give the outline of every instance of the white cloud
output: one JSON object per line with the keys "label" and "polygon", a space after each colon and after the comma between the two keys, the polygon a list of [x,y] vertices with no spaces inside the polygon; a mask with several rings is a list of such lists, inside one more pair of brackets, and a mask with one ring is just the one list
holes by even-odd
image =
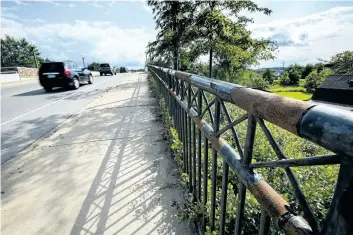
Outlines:
{"label": "white cloud", "polygon": [[71,59],[79,62],[84,54],[87,62],[98,61],[106,61],[117,65],[136,66],[143,66],[145,61],[145,52],[148,41],[155,39],[155,31],[142,28],[130,29],[123,29],[110,22],[98,22],[76,21],[71,24],[66,23],[50,24],[45,24],[41,23],[34,26],[24,25],[9,19],[2,19],[2,35],[7,34],[18,37],[24,37],[33,42],[35,41],[41,52],[43,57],[56,60]]}
{"label": "white cloud", "polygon": [[258,37],[271,38],[278,41],[279,51],[277,58],[274,62],[270,61],[262,63],[262,66],[278,65],[285,61],[290,63],[299,62],[299,63],[318,62],[317,58],[329,59],[333,55],[340,52],[353,49],[353,7],[337,7],[323,12],[292,20],[283,20],[270,22],[266,24],[254,24],[248,27],[253,32],[253,36]]}
{"label": "white cloud", "polygon": [[146,10],[148,12],[152,13],[152,11],[151,7],[149,7],[145,1],[141,2],[142,5],[144,10]]}
{"label": "white cloud", "polygon": [[29,4],[24,2],[26,1],[17,0],[12,1],[18,5],[24,5],[24,6]]}
{"label": "white cloud", "polygon": [[75,7],[75,4],[68,4],[68,7]]}
{"label": "white cloud", "polygon": [[88,5],[98,8],[103,8],[103,5],[99,4],[95,2],[89,2]]}

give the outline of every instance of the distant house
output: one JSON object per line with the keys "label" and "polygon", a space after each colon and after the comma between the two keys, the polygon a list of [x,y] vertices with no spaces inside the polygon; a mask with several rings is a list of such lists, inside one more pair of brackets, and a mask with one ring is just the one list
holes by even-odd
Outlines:
{"label": "distant house", "polygon": [[312,100],[322,101],[348,105],[353,105],[353,76],[345,75],[331,75],[317,88],[312,97]]}

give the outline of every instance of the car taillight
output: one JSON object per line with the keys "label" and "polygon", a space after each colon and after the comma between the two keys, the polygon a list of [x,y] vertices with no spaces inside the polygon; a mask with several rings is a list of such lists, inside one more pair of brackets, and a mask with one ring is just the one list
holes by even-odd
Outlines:
{"label": "car taillight", "polygon": [[66,77],[70,77],[71,73],[69,70],[65,70],[64,73],[64,74]]}

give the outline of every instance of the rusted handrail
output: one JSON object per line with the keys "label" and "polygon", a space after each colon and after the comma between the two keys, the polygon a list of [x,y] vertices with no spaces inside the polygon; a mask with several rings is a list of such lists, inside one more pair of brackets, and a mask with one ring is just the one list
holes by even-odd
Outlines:
{"label": "rusted handrail", "polygon": [[[221,203],[220,234],[224,234],[225,206],[228,177],[228,167],[235,171],[241,181],[239,207],[235,229],[236,234],[240,234],[240,223],[245,197],[245,187],[249,190],[274,221],[289,234],[329,234],[333,230],[332,221],[342,212],[343,208],[333,202],[324,227],[320,229],[315,218],[300,189],[292,171],[286,166],[286,172],[294,189],[297,198],[304,212],[305,220],[300,216],[296,215],[290,208],[288,203],[263,179],[252,170],[250,165],[256,125],[257,121],[265,133],[280,160],[285,158],[272,137],[262,119],[266,120],[296,135],[312,141],[337,154],[338,155],[317,157],[320,161],[316,161],[311,158],[308,162],[302,161],[300,165],[331,164],[345,162],[345,167],[341,167],[340,175],[350,176],[338,182],[335,193],[334,198],[351,195],[352,191],[343,190],[351,187],[352,175],[346,172],[347,165],[352,165],[353,147],[353,113],[343,110],[326,106],[316,105],[306,102],[284,97],[234,84],[169,69],[149,65],[149,70],[160,85],[160,91],[169,102],[170,113],[176,122],[176,127],[185,146],[184,151],[184,160],[192,191],[196,192],[197,185],[201,191],[201,173],[199,173],[199,184],[196,178],[196,140],[191,141],[191,137],[195,137],[195,129],[191,132],[191,126],[196,125],[200,130],[198,145],[199,162],[201,158],[201,133],[212,145],[215,150],[212,157],[215,164],[217,153],[224,157]],[[228,143],[219,136],[225,129],[219,130],[220,114],[220,107],[223,100],[232,103],[248,112],[248,117],[235,122],[234,126],[241,121],[248,120],[248,127],[243,159]],[[215,113],[213,127],[201,118],[201,114],[205,114],[210,105],[202,113],[202,104],[203,90],[216,96],[214,101]],[[213,163],[210,228],[214,230],[215,190],[215,168]],[[343,222],[341,227],[347,227],[344,234],[350,234],[348,220]],[[191,85],[198,89],[198,93],[191,99]],[[268,224],[261,224],[261,234],[265,234]],[[270,223],[265,218],[267,214],[263,213],[261,223]],[[198,95],[197,110],[192,106]],[[189,84],[188,88],[184,88],[184,84]],[[278,164],[276,161],[268,164]],[[232,128],[231,124],[226,128]],[[208,198],[206,193],[204,200]],[[184,98],[187,92],[187,99]]]}

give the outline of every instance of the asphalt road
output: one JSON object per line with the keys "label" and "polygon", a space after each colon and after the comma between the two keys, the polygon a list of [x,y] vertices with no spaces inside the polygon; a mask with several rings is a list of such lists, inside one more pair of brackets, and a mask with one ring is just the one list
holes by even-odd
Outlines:
{"label": "asphalt road", "polygon": [[101,95],[106,89],[116,86],[125,77],[133,74],[118,74],[114,76],[110,76],[94,77],[94,83],[91,85],[83,85],[77,90],[67,90],[59,88],[49,93],[44,91],[38,82],[34,82],[10,85],[5,85],[1,87],[1,164],[14,157],[22,150],[47,133],[72,115],[78,112],[86,105],[93,100]]}

